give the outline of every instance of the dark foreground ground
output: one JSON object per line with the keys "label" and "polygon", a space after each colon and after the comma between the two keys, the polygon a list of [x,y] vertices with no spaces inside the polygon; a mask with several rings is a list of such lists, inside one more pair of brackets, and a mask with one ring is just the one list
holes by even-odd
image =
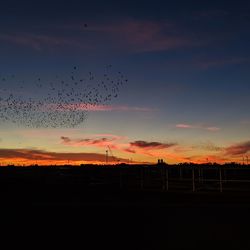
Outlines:
{"label": "dark foreground ground", "polygon": [[12,169],[11,171],[0,170],[1,228],[1,244],[7,243],[8,249],[13,247],[35,249],[39,248],[48,249],[58,249],[62,248],[69,249],[218,249],[250,249],[250,193],[246,192],[193,192],[189,190],[181,191],[176,190],[164,191],[159,189],[121,188],[116,183],[110,184],[91,182],[82,175],[80,179],[66,174],[61,170],[49,172],[33,172],[36,170],[26,170],[20,174],[20,170]]}

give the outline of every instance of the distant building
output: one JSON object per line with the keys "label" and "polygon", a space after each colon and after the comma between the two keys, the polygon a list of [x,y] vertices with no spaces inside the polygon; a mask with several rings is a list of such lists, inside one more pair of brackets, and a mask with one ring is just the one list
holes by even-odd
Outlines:
{"label": "distant building", "polygon": [[165,164],[164,160],[162,159],[158,159],[158,164],[160,165],[161,164]]}

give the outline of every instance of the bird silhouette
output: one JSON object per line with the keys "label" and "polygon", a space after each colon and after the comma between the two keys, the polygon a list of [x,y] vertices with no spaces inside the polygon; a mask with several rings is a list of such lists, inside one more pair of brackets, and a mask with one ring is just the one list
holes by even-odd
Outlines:
{"label": "bird silhouette", "polygon": [[[81,74],[77,65],[73,67],[74,71],[69,73],[69,75],[63,78],[56,74],[56,80],[51,80],[46,83],[40,76],[34,80],[35,84],[32,96],[14,92],[6,88],[9,86],[8,77],[4,76],[1,77],[4,85],[0,91],[0,114],[1,122],[11,122],[19,126],[25,126],[35,128],[43,127],[44,128],[50,127],[54,128],[69,127],[75,127],[82,123],[87,119],[89,111],[94,107],[98,107],[98,105],[105,105],[111,102],[113,98],[118,98],[120,91],[121,85],[129,80],[125,79],[123,75],[119,70],[118,75],[111,72],[112,65],[108,65],[108,72],[106,72],[101,76],[99,76],[90,71],[85,75]],[[18,80],[17,84],[24,93],[27,88],[25,81],[18,79],[18,76],[13,74],[14,78]]]}

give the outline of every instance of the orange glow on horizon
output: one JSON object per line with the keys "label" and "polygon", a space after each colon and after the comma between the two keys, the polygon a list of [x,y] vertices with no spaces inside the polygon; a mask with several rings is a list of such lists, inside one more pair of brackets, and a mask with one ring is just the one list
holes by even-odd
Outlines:
{"label": "orange glow on horizon", "polygon": [[[5,158],[1,158],[0,161],[1,161],[0,166],[6,166],[10,165],[21,166],[30,166],[34,165],[45,166],[67,165],[78,166],[82,164],[85,165],[106,165],[106,161],[99,161],[95,160],[91,161],[77,160],[31,160],[19,158],[10,158],[12,159]],[[215,163],[222,164],[232,162],[238,163],[242,164],[242,160],[241,158],[235,159],[228,159],[227,161],[219,158],[213,158],[210,156],[209,158],[203,157],[190,159],[180,158],[180,157],[176,159],[176,161],[175,162],[172,158],[171,162],[165,160],[166,163],[172,165],[170,164],[187,163],[201,164],[210,163]],[[156,160],[148,161],[136,160],[138,161],[132,161],[128,159],[127,161],[116,161],[109,159],[108,164],[109,165],[115,165],[123,163],[134,165],[132,164],[156,164],[157,162]],[[163,155],[159,155],[159,158],[164,158]]]}

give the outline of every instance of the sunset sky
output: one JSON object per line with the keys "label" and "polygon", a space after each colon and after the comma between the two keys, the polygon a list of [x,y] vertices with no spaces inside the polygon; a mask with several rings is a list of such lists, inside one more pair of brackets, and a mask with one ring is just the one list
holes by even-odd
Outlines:
{"label": "sunset sky", "polygon": [[[159,157],[168,163],[191,162],[203,163],[208,161],[221,163],[233,161],[242,162],[243,157],[250,155],[250,3],[244,0],[234,1],[177,1],[45,1],[6,1],[0,5],[0,97],[4,97],[6,84],[12,94],[17,92],[20,81],[25,81],[26,96],[33,96],[34,79],[39,77],[53,81],[55,75],[65,76],[76,65],[80,75],[90,71],[96,75],[105,73],[107,65],[111,65],[114,72],[121,71],[129,80],[120,91],[119,96],[108,104],[89,109],[87,119],[75,128],[31,128],[0,120],[0,164],[28,164],[101,163],[105,163],[105,153],[109,145],[115,158],[114,162],[156,162]],[[6,83],[2,79],[9,79],[11,75],[17,76]]]}

